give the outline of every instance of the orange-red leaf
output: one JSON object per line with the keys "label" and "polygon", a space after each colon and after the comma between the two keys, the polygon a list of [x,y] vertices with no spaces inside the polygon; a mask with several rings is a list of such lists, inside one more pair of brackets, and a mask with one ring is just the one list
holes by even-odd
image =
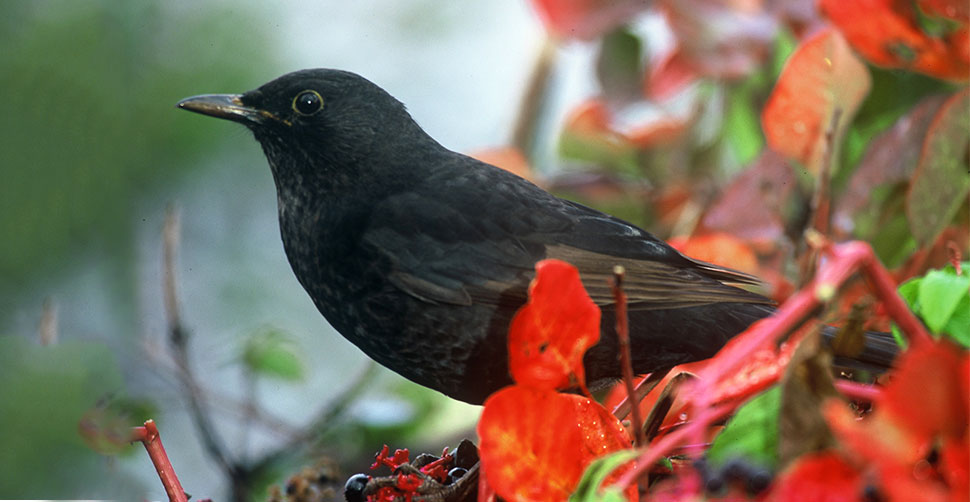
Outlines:
{"label": "orange-red leaf", "polygon": [[801,457],[777,480],[775,488],[772,490],[770,500],[790,502],[814,502],[818,501],[833,502],[862,502],[864,482],[862,475],[834,453],[826,451]]}
{"label": "orange-red leaf", "polygon": [[970,397],[967,392],[969,378],[966,354],[946,343],[933,343],[915,347],[900,356],[899,368],[893,379],[885,389],[879,403],[887,414],[891,414],[899,425],[904,427],[922,443],[929,443],[937,435],[960,438],[966,433],[970,418],[968,408]]}
{"label": "orange-red leaf", "polygon": [[478,428],[482,468],[485,478],[498,495],[509,502],[526,501],[565,501],[574,490],[586,466],[597,457],[630,446],[622,426],[599,404],[577,395],[559,394],[554,391],[524,387],[516,385],[500,390],[486,400]]}
{"label": "orange-red leaf", "polygon": [[958,20],[964,25],[943,38],[932,37],[920,29],[913,3],[894,0],[821,0],[820,8],[837,26],[854,48],[874,64],[892,68],[904,68],[928,74],[939,78],[966,81],[970,75],[970,57],[966,48],[967,12],[966,2],[959,0],[951,5],[949,1],[922,2],[925,7]]}
{"label": "orange-red leaf", "polygon": [[[811,172],[817,172],[826,153],[831,154],[844,129],[869,91],[871,79],[864,65],[852,53],[842,35],[832,28],[826,28],[802,42],[787,62],[762,113],[762,125],[769,145],[777,151],[800,162]],[[832,125],[833,116],[838,110],[840,114],[831,145],[826,144],[826,134]]]}
{"label": "orange-red leaf", "polygon": [[529,302],[516,313],[511,323],[509,334],[509,360],[512,377],[518,384],[547,389],[573,387],[584,383],[583,356],[588,348],[598,342],[600,334],[600,310],[591,300],[581,282],[578,270],[573,266],[560,260],[543,260],[536,264],[536,276],[529,288]]}
{"label": "orange-red leaf", "polygon": [[687,237],[675,237],[667,242],[684,254],[696,259],[728,267],[752,274],[758,274],[758,261],[750,246],[740,239],[730,234],[721,232],[713,232],[704,234]]}

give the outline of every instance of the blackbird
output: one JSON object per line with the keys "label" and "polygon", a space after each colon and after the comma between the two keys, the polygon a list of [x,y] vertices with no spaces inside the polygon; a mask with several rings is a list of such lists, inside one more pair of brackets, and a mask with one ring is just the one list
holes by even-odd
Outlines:
{"label": "blackbird", "polygon": [[599,387],[620,378],[613,299],[608,281],[616,264],[625,267],[633,368],[639,375],[713,356],[730,338],[775,310],[770,299],[732,285],[757,283],[750,275],[686,257],[658,238],[628,222],[553,195],[514,174],[443,147],[420,128],[401,103],[377,85],[354,73],[327,68],[292,72],[244,94],[199,95],[179,101],[179,108],[244,124],[252,131],[269,161],[277,191],[279,221],[284,249],[295,274],[329,324],[374,360],[417,383],[468,403],[481,404],[491,392],[511,383],[507,360],[507,330],[514,313],[524,304],[536,261],[548,258],[562,259],[576,266],[593,301],[602,308],[601,340],[584,357],[588,386]]}

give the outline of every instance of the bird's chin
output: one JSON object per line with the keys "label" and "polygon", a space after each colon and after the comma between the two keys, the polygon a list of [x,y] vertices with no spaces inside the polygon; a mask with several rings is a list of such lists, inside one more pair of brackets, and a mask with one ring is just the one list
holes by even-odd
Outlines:
{"label": "bird's chin", "polygon": [[177,103],[178,108],[205,115],[241,123],[247,125],[254,125],[263,123],[267,119],[266,112],[246,106],[241,102],[241,95],[235,94],[208,94],[186,98]]}

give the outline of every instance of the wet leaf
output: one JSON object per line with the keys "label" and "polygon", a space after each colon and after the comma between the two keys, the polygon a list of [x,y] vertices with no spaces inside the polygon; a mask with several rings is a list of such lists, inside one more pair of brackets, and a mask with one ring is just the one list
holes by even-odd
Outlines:
{"label": "wet leaf", "polygon": [[478,428],[482,469],[489,484],[499,496],[510,502],[523,501],[565,501],[575,490],[585,468],[596,458],[630,446],[621,425],[614,419],[608,421],[609,413],[598,404],[580,396],[514,385],[498,391],[486,400]]}
{"label": "wet leaf", "polygon": [[536,264],[536,276],[530,286],[528,303],[519,310],[511,322],[508,341],[510,372],[518,384],[548,389],[573,387],[584,382],[583,356],[588,348],[598,342],[600,334],[600,310],[591,300],[581,282],[578,270],[568,263],[557,260],[543,260]]}
{"label": "wet leaf", "polygon": [[[852,53],[842,34],[831,28],[825,28],[802,42],[790,58],[782,72],[762,113],[762,124],[768,144],[778,152],[798,161],[812,173],[820,168],[824,154],[833,155],[845,128],[871,87],[871,78],[864,65]],[[831,146],[826,146],[826,134],[829,130],[835,113],[839,113]]]}

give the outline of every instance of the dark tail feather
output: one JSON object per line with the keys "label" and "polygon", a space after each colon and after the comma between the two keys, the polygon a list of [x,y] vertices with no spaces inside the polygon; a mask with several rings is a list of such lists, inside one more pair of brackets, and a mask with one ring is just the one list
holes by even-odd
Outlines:
{"label": "dark tail feather", "polygon": [[822,331],[822,336],[827,345],[832,349],[835,356],[834,361],[835,366],[878,373],[882,373],[891,368],[900,348],[890,333],[868,331],[860,333],[843,332],[838,328],[831,326],[823,326]]}

